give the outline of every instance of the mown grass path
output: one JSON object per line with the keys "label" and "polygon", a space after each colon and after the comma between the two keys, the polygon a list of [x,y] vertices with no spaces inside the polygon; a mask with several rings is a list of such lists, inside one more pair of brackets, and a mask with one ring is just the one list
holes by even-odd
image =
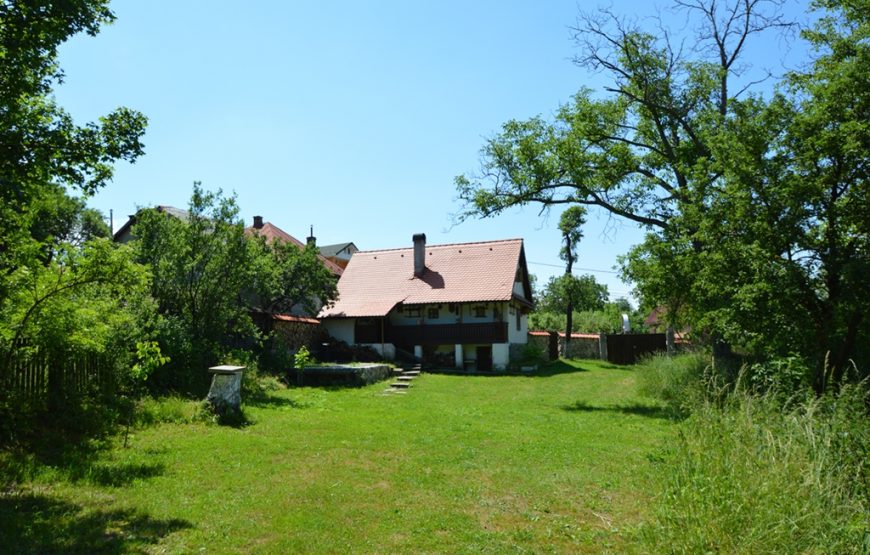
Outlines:
{"label": "mown grass path", "polygon": [[650,499],[644,478],[650,459],[675,430],[653,401],[637,397],[633,370],[586,361],[555,364],[537,376],[474,377],[426,374],[418,378],[408,395],[380,396],[383,383],[360,389],[293,389],[272,394],[266,401],[245,407],[252,424],[238,429],[201,424],[163,425],[137,431],[129,447],[109,450],[76,479],[62,471],[44,472],[15,493],[0,498],[1,530],[21,551],[219,553],[453,553],[476,552],[590,553],[631,551],[631,530],[646,516]]}

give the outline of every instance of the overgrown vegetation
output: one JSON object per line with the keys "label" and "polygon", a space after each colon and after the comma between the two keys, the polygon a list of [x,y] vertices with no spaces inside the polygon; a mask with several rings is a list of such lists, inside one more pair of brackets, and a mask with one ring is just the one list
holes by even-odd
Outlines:
{"label": "overgrown vegetation", "polygon": [[677,441],[667,446],[650,471],[657,490],[654,518],[643,528],[640,539],[650,552],[809,553],[866,553],[870,546],[870,417],[868,410],[870,399],[866,382],[848,385],[819,397],[805,384],[769,382],[765,376],[781,374],[781,368],[770,370],[758,364],[744,366],[739,373],[720,372],[709,365],[709,355],[688,355],[672,358],[656,357],[639,368],[641,389],[666,401],[674,414],[684,417]]}

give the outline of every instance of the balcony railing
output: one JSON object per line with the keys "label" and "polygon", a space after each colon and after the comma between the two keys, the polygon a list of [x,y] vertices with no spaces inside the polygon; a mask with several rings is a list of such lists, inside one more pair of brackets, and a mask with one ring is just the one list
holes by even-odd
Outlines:
{"label": "balcony railing", "polygon": [[506,343],[508,339],[508,324],[503,322],[496,322],[492,323],[470,323],[403,326],[391,326],[385,330],[386,342],[402,345],[430,345]]}

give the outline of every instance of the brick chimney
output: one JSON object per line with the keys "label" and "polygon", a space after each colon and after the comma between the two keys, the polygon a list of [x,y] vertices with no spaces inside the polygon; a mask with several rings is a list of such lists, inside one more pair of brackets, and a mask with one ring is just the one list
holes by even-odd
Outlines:
{"label": "brick chimney", "polygon": [[421,277],[425,270],[425,258],[426,238],[425,234],[421,233],[413,235],[414,255],[414,275],[417,277]]}
{"label": "brick chimney", "polygon": [[310,228],[310,234],[307,238],[306,242],[311,245],[316,246],[316,238],[313,234],[313,224]]}
{"label": "brick chimney", "polygon": [[253,228],[256,229],[262,229],[263,225],[263,217],[258,215],[253,217]]}

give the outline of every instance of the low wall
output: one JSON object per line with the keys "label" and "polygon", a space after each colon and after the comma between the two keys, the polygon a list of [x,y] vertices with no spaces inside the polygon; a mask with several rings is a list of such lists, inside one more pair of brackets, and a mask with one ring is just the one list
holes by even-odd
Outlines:
{"label": "low wall", "polygon": [[305,367],[303,374],[303,385],[337,385],[359,387],[367,385],[390,378],[392,374],[392,366],[385,364],[367,364],[363,365],[338,365]]}
{"label": "low wall", "polygon": [[[558,333],[558,355],[563,358],[586,359],[600,359],[599,334],[572,333],[570,342],[566,345],[564,333]],[[548,357],[550,344],[550,333],[545,331],[533,331],[528,333],[528,344],[538,348],[542,352],[544,357]]]}
{"label": "low wall", "polygon": [[599,342],[599,335],[595,334],[572,334],[571,341],[566,344],[565,339],[561,334],[559,340],[559,348],[560,356],[565,358],[580,359],[600,359]]}

